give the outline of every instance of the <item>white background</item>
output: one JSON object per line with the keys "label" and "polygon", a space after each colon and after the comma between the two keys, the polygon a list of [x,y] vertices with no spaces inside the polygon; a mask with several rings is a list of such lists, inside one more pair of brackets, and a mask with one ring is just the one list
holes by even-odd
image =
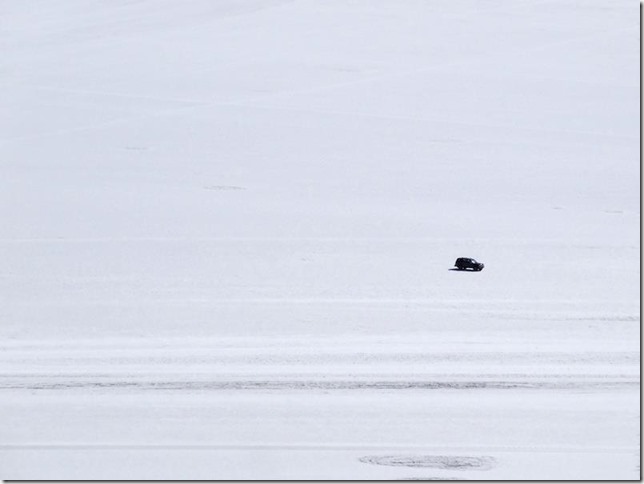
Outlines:
{"label": "white background", "polygon": [[[480,1],[60,0],[1,0],[0,120],[0,478],[15,479],[639,479],[639,459],[639,20],[637,3],[622,1]],[[449,270],[458,256],[475,257],[487,266],[477,274]]]}

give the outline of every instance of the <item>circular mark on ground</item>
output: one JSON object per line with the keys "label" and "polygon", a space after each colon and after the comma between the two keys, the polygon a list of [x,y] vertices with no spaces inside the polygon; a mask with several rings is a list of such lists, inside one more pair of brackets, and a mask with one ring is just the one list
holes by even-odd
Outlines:
{"label": "circular mark on ground", "polygon": [[404,477],[400,479],[397,480],[422,480],[420,481],[437,480],[443,481],[446,480],[467,480],[465,479],[454,477]]}
{"label": "circular mark on ground", "polygon": [[359,459],[361,462],[379,465],[403,467],[444,469],[451,470],[490,470],[496,463],[495,459],[489,456],[446,456],[424,455],[386,455],[384,456],[366,456]]}

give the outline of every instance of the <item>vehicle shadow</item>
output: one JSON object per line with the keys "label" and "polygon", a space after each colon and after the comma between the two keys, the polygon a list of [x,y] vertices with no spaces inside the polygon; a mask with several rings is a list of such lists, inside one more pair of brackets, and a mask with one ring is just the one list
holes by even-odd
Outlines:
{"label": "vehicle shadow", "polygon": [[464,269],[454,268],[450,268],[449,271],[467,272],[481,272],[471,269]]}

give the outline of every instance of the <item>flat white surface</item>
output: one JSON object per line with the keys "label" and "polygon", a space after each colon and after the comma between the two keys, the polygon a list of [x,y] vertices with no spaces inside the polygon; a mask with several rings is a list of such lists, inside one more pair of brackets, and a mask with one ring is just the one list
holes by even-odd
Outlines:
{"label": "flat white surface", "polygon": [[[639,479],[639,66],[637,4],[624,1],[205,1],[1,0],[0,210],[0,478],[9,479]],[[473,257],[487,264],[481,273],[449,271],[458,256]]]}

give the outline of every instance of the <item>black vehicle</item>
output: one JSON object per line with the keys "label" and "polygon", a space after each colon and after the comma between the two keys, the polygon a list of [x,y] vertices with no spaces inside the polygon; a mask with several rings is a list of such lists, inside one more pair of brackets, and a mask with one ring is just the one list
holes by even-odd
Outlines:
{"label": "black vehicle", "polygon": [[469,258],[458,258],[454,264],[456,268],[460,270],[464,270],[471,269],[475,271],[480,271],[484,268],[484,264],[476,261],[475,259]]}

